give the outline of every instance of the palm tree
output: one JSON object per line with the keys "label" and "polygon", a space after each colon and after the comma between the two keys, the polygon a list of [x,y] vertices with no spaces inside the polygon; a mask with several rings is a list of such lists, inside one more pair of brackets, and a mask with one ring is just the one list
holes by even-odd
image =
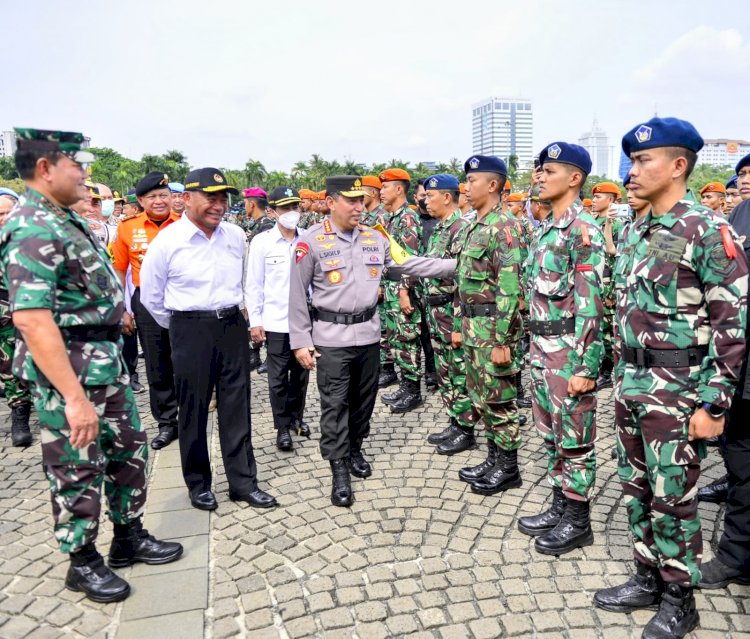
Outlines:
{"label": "palm tree", "polygon": [[261,162],[249,158],[245,165],[244,171],[246,180],[249,185],[258,185],[264,182],[268,174],[267,170]]}

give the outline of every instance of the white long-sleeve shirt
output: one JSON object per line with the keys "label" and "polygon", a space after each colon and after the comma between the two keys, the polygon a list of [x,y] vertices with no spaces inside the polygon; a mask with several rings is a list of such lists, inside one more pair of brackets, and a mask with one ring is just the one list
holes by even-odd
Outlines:
{"label": "white long-sleeve shirt", "polygon": [[289,241],[282,236],[277,224],[273,228],[258,235],[251,241],[245,283],[245,306],[247,310],[251,327],[261,326],[267,331],[283,333],[289,333],[288,317],[290,272],[301,230],[297,229],[293,240]]}
{"label": "white long-sleeve shirt", "polygon": [[142,265],[140,275],[141,301],[161,327],[168,328],[172,311],[214,310],[241,305],[243,297],[242,284],[243,262],[246,241],[244,232],[238,227],[222,221],[209,238],[185,215],[181,219],[161,231],[151,243]]}

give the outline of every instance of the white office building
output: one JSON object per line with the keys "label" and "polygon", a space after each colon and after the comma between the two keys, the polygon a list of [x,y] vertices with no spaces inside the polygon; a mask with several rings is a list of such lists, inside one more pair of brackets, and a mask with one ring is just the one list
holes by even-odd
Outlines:
{"label": "white office building", "polygon": [[14,156],[16,150],[15,133],[12,131],[2,131],[0,134],[0,157]]}
{"label": "white office building", "polygon": [[477,154],[498,156],[507,162],[511,154],[519,157],[519,168],[529,168],[533,162],[533,108],[529,99],[492,97],[473,105],[472,113],[473,154]]}
{"label": "white office building", "polygon": [[583,147],[589,152],[592,162],[592,175],[611,177],[613,172],[610,163],[612,155],[612,151],[607,134],[599,125],[596,119],[593,122],[591,130],[581,135],[579,139],[578,144]]}
{"label": "white office building", "polygon": [[704,139],[704,146],[699,153],[697,164],[707,164],[716,167],[723,167],[728,166],[733,168],[741,158],[750,153],[750,142],[745,140],[731,139],[722,138],[720,139]]}

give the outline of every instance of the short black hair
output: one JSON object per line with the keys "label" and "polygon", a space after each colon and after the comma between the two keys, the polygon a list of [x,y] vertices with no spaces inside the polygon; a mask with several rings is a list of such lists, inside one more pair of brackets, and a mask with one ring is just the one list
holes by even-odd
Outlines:
{"label": "short black hair", "polygon": [[452,201],[454,204],[458,204],[460,195],[460,191],[456,191],[447,189],[438,189],[438,190],[441,194],[445,193],[449,193],[451,196]]}
{"label": "short black hair", "polygon": [[18,149],[15,155],[15,164],[16,170],[22,180],[29,180],[33,179],[37,162],[39,159],[44,158],[48,160],[50,164],[55,165],[63,155],[59,150],[39,149],[27,148]]}
{"label": "short black hair", "polygon": [[685,157],[687,162],[685,177],[686,181],[690,177],[696,165],[698,157],[696,152],[686,148],[680,147],[665,147],[671,159],[676,159],[679,157]]}
{"label": "short black hair", "polygon": [[253,201],[257,204],[259,208],[263,208],[264,209],[268,207],[268,203],[267,199],[259,197],[249,197],[245,198],[245,199]]}

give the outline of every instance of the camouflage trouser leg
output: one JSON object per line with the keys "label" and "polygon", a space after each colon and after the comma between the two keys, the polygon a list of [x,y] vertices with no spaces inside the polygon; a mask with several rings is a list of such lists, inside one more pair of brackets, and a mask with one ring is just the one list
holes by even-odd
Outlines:
{"label": "camouflage trouser leg", "polygon": [[476,421],[472,402],[467,393],[467,378],[463,346],[455,349],[449,344],[433,338],[432,342],[437,366],[436,372],[439,391],[444,404],[450,416],[463,428],[473,430]]}
{"label": "camouflage trouser leg", "polygon": [[388,341],[392,350],[395,363],[401,371],[402,378],[418,384],[421,378],[421,344],[419,338],[421,312],[415,303],[412,315],[407,317],[401,310],[398,298],[398,282],[387,282],[385,308],[386,325]]}
{"label": "camouflage trouser leg", "polygon": [[613,335],[614,309],[605,308],[605,311],[602,317],[602,338],[604,350],[603,362],[609,362],[610,371],[613,363]]}
{"label": "camouflage trouser leg", "polygon": [[506,367],[499,367],[493,364],[490,359],[491,347],[478,347],[466,345],[464,349],[466,362],[467,382],[467,391],[475,410],[485,426],[485,436],[504,450],[514,450],[520,448],[521,440],[518,411],[515,400],[517,394],[515,380],[516,370],[513,365]]}
{"label": "camouflage trouser leg", "polygon": [[0,383],[2,383],[8,405],[11,409],[24,404],[30,404],[32,399],[29,387],[26,381],[16,377],[12,372],[12,363],[15,345],[15,332],[12,326],[0,328]]}
{"label": "camouflage trouser leg", "polygon": [[96,539],[101,509],[101,487],[103,483],[109,506],[109,517],[114,523],[125,524],[142,515],[146,500],[146,483],[147,437],[142,428],[130,386],[117,385],[86,387],[86,394],[92,402],[99,417],[99,434],[96,441],[83,449],[75,449],[69,444],[70,430],[65,414],[63,399],[53,388],[36,387],[35,404],[39,417],[44,469],[51,486],[52,504],[55,534],[62,552],[73,552]]}
{"label": "camouflage trouser leg", "polygon": [[387,329],[386,312],[384,303],[377,304],[380,318],[380,343],[379,360],[381,369],[385,366],[394,366],[394,361],[392,351],[388,340]]}
{"label": "camouflage trouser leg", "polygon": [[665,582],[677,583],[686,586],[695,586],[700,579],[700,565],[702,554],[702,536],[698,509],[696,484],[700,474],[700,461],[705,455],[705,441],[688,442],[689,421],[695,407],[686,406],[667,406],[624,400],[618,398],[615,405],[617,430],[618,471],[628,512],[630,529],[634,539],[634,555],[637,560],[647,565],[658,568]]}
{"label": "camouflage trouser leg", "polygon": [[547,471],[550,484],[562,488],[564,495],[570,499],[589,500],[595,483],[596,463],[594,444],[596,437],[596,395],[592,392],[576,398],[568,396],[567,390],[570,372],[549,370],[531,366],[531,395],[533,416],[537,428],[544,442],[547,456]]}

